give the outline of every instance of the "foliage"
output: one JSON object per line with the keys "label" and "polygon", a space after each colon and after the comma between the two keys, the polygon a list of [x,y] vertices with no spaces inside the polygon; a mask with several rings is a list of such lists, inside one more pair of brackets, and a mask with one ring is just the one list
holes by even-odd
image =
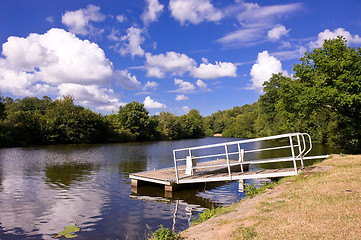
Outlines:
{"label": "foliage", "polygon": [[257,188],[256,186],[249,184],[245,184],[245,193],[248,198],[252,198],[257,195],[263,193],[266,189],[270,189],[274,188],[277,184],[278,183],[271,183],[269,184],[265,184],[260,187]]}
{"label": "foliage", "polygon": [[157,138],[158,134],[156,130],[157,123],[155,119],[149,117],[149,112],[145,109],[144,104],[133,101],[133,102],[129,103],[124,106],[120,106],[118,115],[119,117],[119,121],[120,125],[124,127],[125,129],[129,129],[132,134],[134,135],[136,140],[153,140]]}
{"label": "foliage", "polygon": [[231,205],[232,206],[222,207],[217,207],[215,208],[213,207],[209,209],[206,209],[202,212],[204,213],[199,214],[197,218],[196,218],[192,221],[192,225],[197,225],[215,216],[215,217],[220,215],[235,211],[235,206]]}
{"label": "foliage", "polygon": [[296,64],[294,68],[295,74],[295,81],[301,90],[299,99],[300,105],[306,113],[313,111],[324,112],[332,114],[334,123],[331,130],[333,136],[330,136],[329,141],[335,145],[341,147],[349,152],[361,151],[361,130],[358,126],[360,125],[361,117],[361,48],[356,49],[347,45],[347,41],[342,37],[338,37],[337,39],[325,40],[323,46],[314,50],[310,53],[307,52],[301,60],[301,64]]}
{"label": "foliage", "polygon": [[150,240],[174,240],[181,239],[180,236],[173,231],[167,228],[166,228],[162,225],[160,225],[158,229],[152,234],[151,238],[147,238]]}

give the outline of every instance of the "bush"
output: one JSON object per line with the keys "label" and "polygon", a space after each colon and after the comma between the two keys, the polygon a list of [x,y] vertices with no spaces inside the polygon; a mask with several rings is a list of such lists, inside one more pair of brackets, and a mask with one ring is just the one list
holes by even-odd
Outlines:
{"label": "bush", "polygon": [[158,229],[153,233],[151,238],[148,238],[148,240],[175,240],[180,239],[180,236],[173,231],[167,228],[166,228],[162,225],[160,225]]}

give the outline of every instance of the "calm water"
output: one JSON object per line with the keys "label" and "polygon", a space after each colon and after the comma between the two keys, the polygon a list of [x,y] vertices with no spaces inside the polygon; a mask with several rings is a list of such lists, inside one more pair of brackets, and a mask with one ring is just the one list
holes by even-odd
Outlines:
{"label": "calm water", "polygon": [[[0,149],[0,239],[50,239],[67,226],[72,225],[76,219],[79,230],[77,239],[144,239],[148,228],[155,230],[160,224],[178,231],[186,229],[189,225],[189,221],[205,208],[217,205],[226,205],[238,201],[244,197],[244,193],[240,192],[238,182],[232,182],[220,184],[208,184],[176,192],[170,197],[164,195],[163,187],[149,186],[139,188],[136,194],[131,192],[129,173],[173,166],[172,157],[172,149],[222,142],[238,140],[233,138],[204,138],[191,140],[112,144],[102,145],[64,145],[40,147]],[[319,144],[310,154],[317,155],[329,153],[333,150]],[[247,183],[258,184],[259,181],[250,181]],[[258,166],[258,168],[267,168],[267,166]]]}

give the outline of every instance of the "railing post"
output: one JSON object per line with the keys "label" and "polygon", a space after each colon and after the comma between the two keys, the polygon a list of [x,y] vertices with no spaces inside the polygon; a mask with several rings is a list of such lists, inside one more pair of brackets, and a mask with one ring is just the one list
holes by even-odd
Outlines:
{"label": "railing post", "polygon": [[241,149],[241,146],[239,142],[238,145],[239,158],[238,162],[240,162],[240,166],[241,172],[245,171],[243,169],[244,153],[244,149]]}
{"label": "railing post", "polygon": [[225,148],[227,163],[228,171],[230,180],[232,180],[232,178],[230,164],[228,149],[228,148],[227,144],[223,145],[225,146]]}
{"label": "railing post", "polygon": [[177,184],[179,184],[179,180],[178,171],[177,165],[176,152],[177,151],[173,150],[173,156],[174,160],[175,172]]}
{"label": "railing post", "polygon": [[300,136],[301,135],[297,134],[297,138],[299,151],[301,166],[303,168],[304,168],[303,157],[302,151],[301,147]]}
{"label": "railing post", "polygon": [[296,173],[298,172],[297,169],[297,165],[295,157],[295,155],[293,141],[291,133],[289,136],[290,144],[291,151],[294,165],[294,169]]}

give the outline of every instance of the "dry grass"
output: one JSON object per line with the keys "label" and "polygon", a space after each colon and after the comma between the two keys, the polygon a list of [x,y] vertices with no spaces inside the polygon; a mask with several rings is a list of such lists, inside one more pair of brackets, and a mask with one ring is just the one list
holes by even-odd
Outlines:
{"label": "dry grass", "polygon": [[318,164],[313,168],[309,168],[303,173],[297,176],[283,179],[281,184],[271,190],[268,189],[265,193],[240,202],[236,207],[236,211],[212,218],[203,223],[188,229],[181,235],[186,239],[226,240],[231,239],[324,239],[361,239],[361,155],[349,155],[345,156],[336,155]]}
{"label": "dry grass", "polygon": [[[307,172],[296,177],[284,179],[288,182],[287,189],[281,195],[274,198],[268,198],[258,204],[256,213],[246,218],[240,220],[239,225],[240,227],[233,232],[234,239],[361,239],[361,156],[349,156],[335,156],[317,165],[320,166],[333,166],[332,170],[325,172],[319,172],[311,174]],[[252,234],[244,234],[252,228]]]}

